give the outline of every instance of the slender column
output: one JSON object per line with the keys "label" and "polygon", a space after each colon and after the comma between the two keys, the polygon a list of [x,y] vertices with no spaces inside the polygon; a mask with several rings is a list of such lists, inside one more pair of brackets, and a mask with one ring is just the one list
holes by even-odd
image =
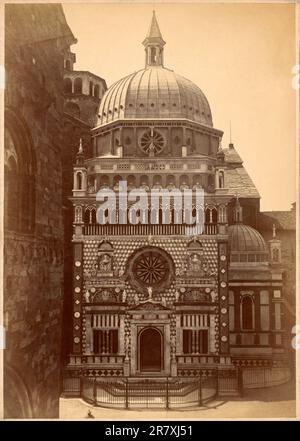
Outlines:
{"label": "slender column", "polygon": [[109,342],[110,338],[109,331],[106,331],[106,342],[105,347],[106,351],[104,352],[109,353]]}

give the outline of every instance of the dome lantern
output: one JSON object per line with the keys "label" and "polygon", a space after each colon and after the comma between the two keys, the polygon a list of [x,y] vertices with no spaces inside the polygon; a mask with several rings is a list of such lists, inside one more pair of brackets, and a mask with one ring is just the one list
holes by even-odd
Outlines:
{"label": "dome lantern", "polygon": [[149,66],[163,66],[163,49],[165,42],[162,37],[156,17],[154,10],[152,19],[148,33],[146,37],[143,42],[144,47],[145,45],[146,59],[146,68]]}

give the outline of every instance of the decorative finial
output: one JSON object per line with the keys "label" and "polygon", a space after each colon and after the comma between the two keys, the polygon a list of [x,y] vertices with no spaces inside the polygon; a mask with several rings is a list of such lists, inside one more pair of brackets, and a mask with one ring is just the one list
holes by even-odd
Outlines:
{"label": "decorative finial", "polygon": [[276,238],[276,227],[274,223],[272,228],[273,230],[273,238]]}
{"label": "decorative finial", "polygon": [[80,138],[79,148],[78,153],[81,154],[83,153],[83,151],[82,138]]}
{"label": "decorative finial", "polygon": [[229,147],[230,149],[234,149],[234,145],[232,141],[232,130],[231,119],[229,123],[230,138]]}
{"label": "decorative finial", "polygon": [[234,210],[234,219],[235,223],[242,223],[242,208],[239,201],[239,196],[237,192],[236,193],[236,200]]}

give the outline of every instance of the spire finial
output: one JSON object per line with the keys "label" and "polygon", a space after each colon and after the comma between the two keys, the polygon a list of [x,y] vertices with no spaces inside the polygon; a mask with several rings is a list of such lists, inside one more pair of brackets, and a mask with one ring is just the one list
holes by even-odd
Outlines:
{"label": "spire finial", "polygon": [[146,67],[151,66],[163,66],[163,49],[165,42],[162,37],[155,13],[155,10],[153,10],[152,18],[150,26],[146,37],[143,42],[144,47],[145,45],[146,57]]}
{"label": "spire finial", "polygon": [[235,198],[236,198],[234,210],[234,219],[235,223],[242,223],[242,208],[240,204],[239,197],[238,193],[237,192]]}
{"label": "spire finial", "polygon": [[276,238],[276,227],[274,223],[272,227],[273,233],[273,238]]}
{"label": "spire finial", "polygon": [[232,141],[232,130],[231,119],[229,123],[230,138],[229,147],[230,149],[234,149],[234,145]]}
{"label": "spire finial", "polygon": [[83,152],[82,137],[81,139],[80,137],[79,148],[78,153],[80,154],[84,153]]}

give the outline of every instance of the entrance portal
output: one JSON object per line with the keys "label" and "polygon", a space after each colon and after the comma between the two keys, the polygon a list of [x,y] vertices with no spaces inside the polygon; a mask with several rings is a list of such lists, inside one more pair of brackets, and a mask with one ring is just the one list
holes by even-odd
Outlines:
{"label": "entrance portal", "polygon": [[142,331],[141,331],[139,344],[140,354],[140,372],[160,372],[162,368],[162,335],[157,329],[153,328],[148,328]]}

